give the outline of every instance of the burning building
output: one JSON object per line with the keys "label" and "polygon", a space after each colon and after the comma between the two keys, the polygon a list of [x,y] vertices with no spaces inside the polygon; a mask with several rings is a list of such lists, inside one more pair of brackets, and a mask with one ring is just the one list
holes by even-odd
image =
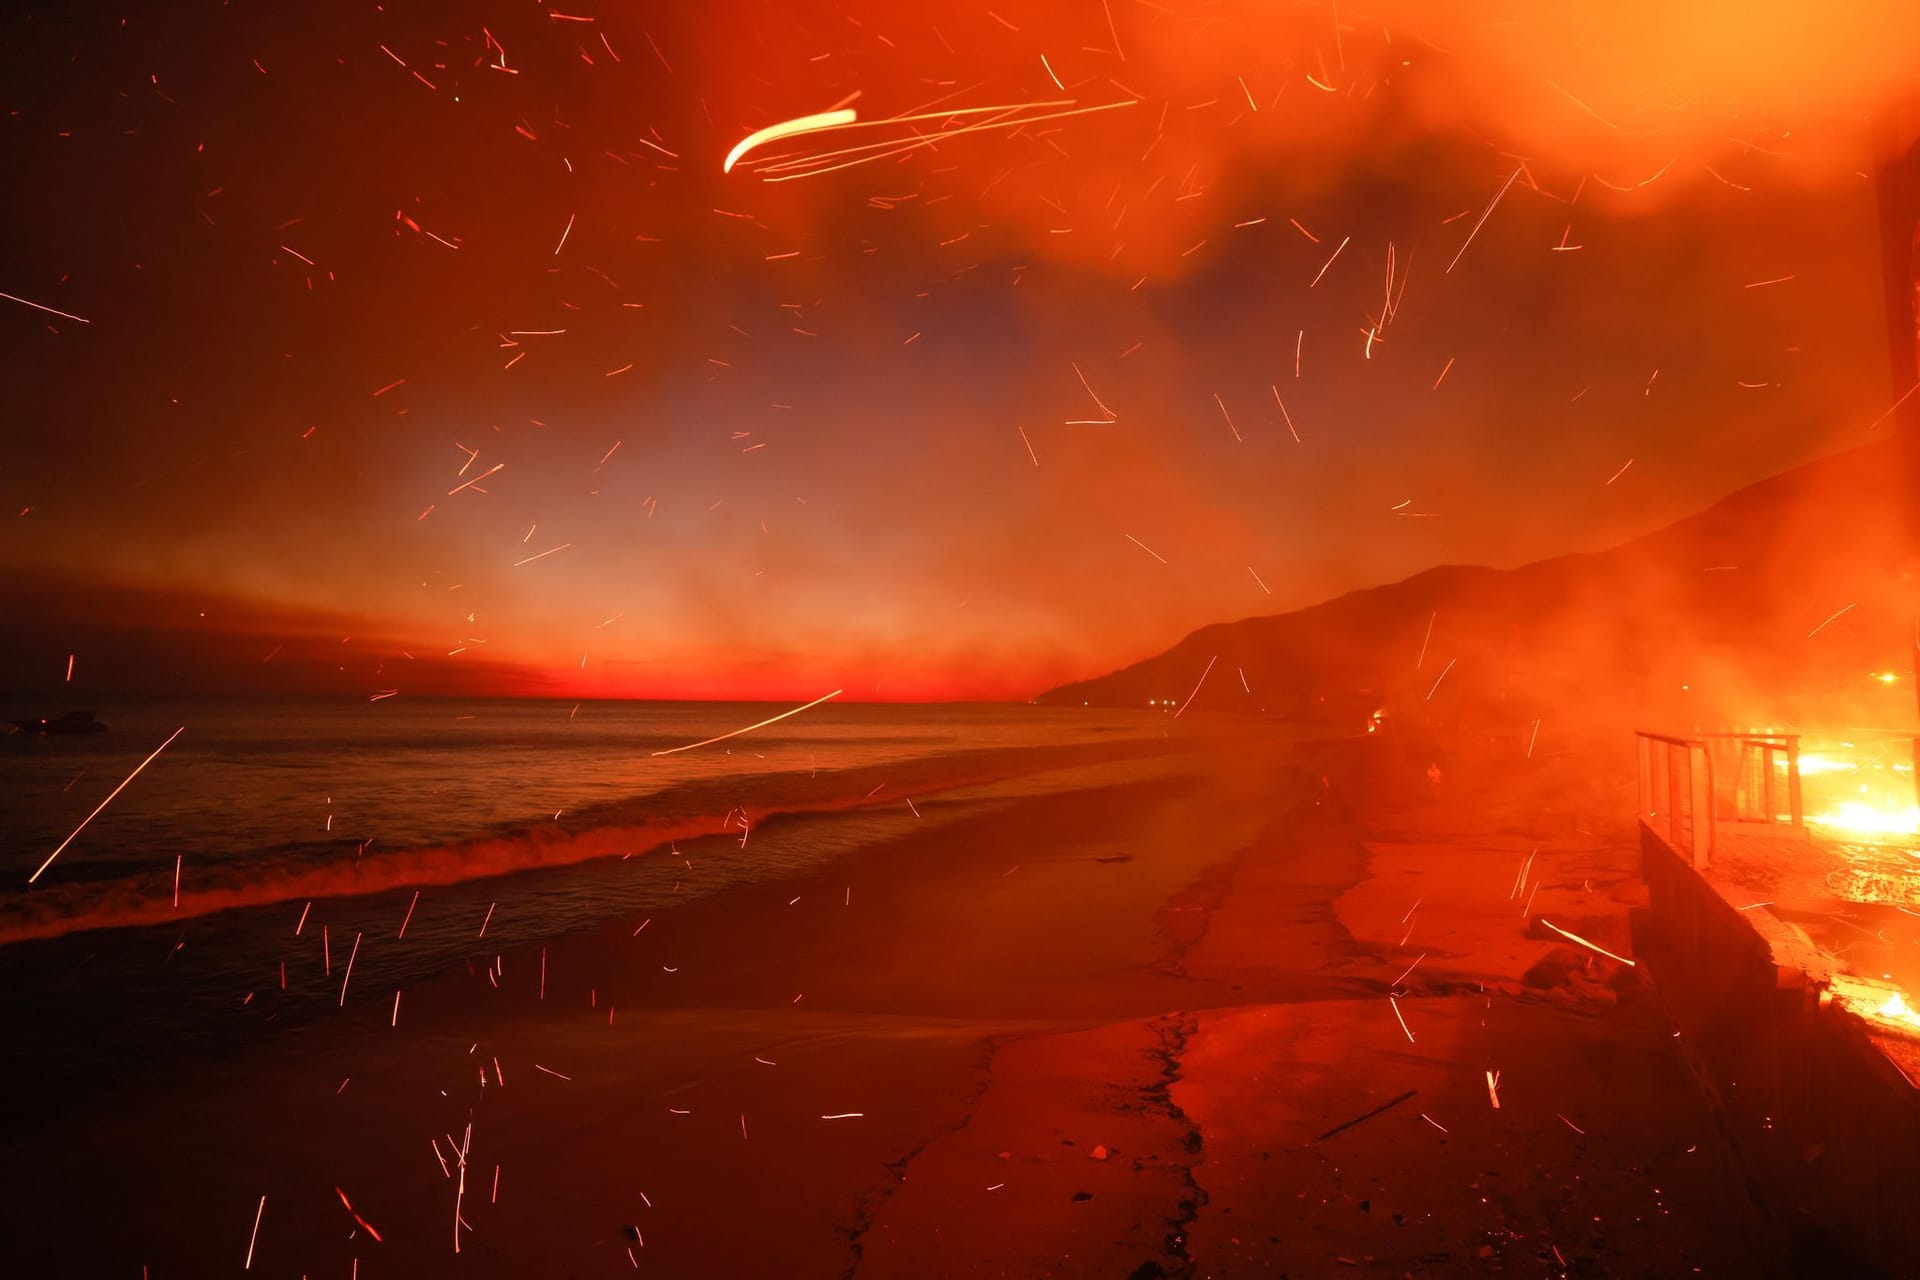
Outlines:
{"label": "burning building", "polygon": [[[1638,734],[1639,817],[1649,904],[1636,923],[1640,953],[1672,1019],[1681,1048],[1763,1201],[1792,1224],[1808,1270],[1909,1272],[1919,1237],[1910,1211],[1911,1188],[1920,1182],[1920,775],[1916,775],[1916,672],[1920,670],[1915,548],[1920,546],[1920,147],[1908,147],[1886,162],[1878,182],[1897,461],[1883,491],[1863,501],[1888,503],[1885,539],[1849,589],[1871,592],[1844,643],[1816,658],[1804,647],[1771,664],[1774,706],[1792,711],[1794,730]],[[1919,108],[1911,102],[1888,117],[1889,134],[1908,139]],[[1856,609],[1851,602],[1816,632]]]}
{"label": "burning building", "polygon": [[1749,732],[1639,736],[1641,838],[1649,904],[1637,922],[1637,946],[1674,1025],[1684,1055],[1764,1202],[1794,1229],[1810,1267],[1875,1267],[1897,1275],[1916,1244],[1907,1194],[1920,1176],[1920,1022],[1911,993],[1920,991],[1920,819],[1914,800],[1912,737],[1854,737],[1806,748],[1799,734]]}

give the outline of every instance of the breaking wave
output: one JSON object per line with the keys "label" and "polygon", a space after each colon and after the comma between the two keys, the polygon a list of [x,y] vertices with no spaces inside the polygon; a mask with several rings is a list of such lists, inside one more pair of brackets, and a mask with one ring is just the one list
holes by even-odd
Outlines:
{"label": "breaking wave", "polygon": [[177,896],[172,862],[133,874],[55,884],[0,898],[0,946],[83,931],[159,924],[243,907],[438,886],[602,859],[638,856],[686,841],[725,834],[750,840],[754,828],[771,817],[866,810],[905,805],[914,797],[1023,777],[1050,769],[1161,754],[1173,747],[1164,739],[1085,745],[993,749],[815,774],[798,772],[692,781],[640,798],[607,803],[548,820],[515,823],[462,839],[401,849],[365,848],[356,841],[302,842],[199,865],[184,861]]}

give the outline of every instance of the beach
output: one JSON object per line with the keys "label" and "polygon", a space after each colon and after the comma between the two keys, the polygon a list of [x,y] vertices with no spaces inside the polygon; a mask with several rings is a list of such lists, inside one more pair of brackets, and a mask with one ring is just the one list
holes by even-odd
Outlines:
{"label": "beach", "polygon": [[[1771,1274],[1770,1238],[1693,1093],[1650,993],[1632,969],[1540,929],[1539,917],[1630,957],[1627,911],[1640,896],[1628,819],[1568,756],[1450,769],[1440,782],[1388,743],[1205,724],[1131,757],[1049,758],[1029,775],[941,788],[835,860],[560,936],[496,947],[476,937],[464,962],[431,978],[343,988],[338,1009],[234,1048],[184,1054],[22,1130],[8,1142],[7,1250],[32,1274],[121,1276],[1084,1275]],[[858,810],[769,818],[753,840],[830,839]],[[605,858],[577,870],[613,879],[627,863]]]}

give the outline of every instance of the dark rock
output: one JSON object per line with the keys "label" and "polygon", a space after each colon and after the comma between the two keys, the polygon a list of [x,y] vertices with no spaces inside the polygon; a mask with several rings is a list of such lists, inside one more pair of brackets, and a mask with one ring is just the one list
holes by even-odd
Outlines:
{"label": "dark rock", "polygon": [[1522,976],[1523,986],[1539,990],[1552,990],[1571,986],[1580,969],[1579,959],[1564,949],[1556,949],[1528,968]]}

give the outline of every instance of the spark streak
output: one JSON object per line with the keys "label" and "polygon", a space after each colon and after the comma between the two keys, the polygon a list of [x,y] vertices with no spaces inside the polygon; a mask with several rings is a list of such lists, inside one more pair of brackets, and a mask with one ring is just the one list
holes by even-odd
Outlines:
{"label": "spark streak", "polygon": [[[760,163],[764,181],[779,182],[823,174],[936,146],[945,139],[997,129],[1015,129],[1036,123],[1114,110],[1136,104],[1134,98],[1119,102],[1080,106],[1071,101],[1026,103],[995,107],[954,109],[864,122],[855,126],[902,124],[924,119],[944,120],[965,115],[988,115],[988,119],[925,133],[914,132],[907,138],[887,138],[880,141],[818,153],[782,155]],[[1063,108],[1029,116],[1018,113],[1052,107]]]}
{"label": "spark streak", "polygon": [[1083,373],[1078,367],[1077,362],[1069,362],[1087,392],[1101,412],[1110,420],[1117,420],[1117,416],[1101,399],[1093,389]]}
{"label": "spark streak", "polygon": [[839,696],[844,690],[837,689],[804,705],[781,713],[751,725],[692,744],[653,752],[655,757],[683,752],[730,739],[772,724],[803,712]]}
{"label": "spark streak", "polygon": [[20,304],[30,308],[85,324],[91,324],[90,320],[27,300],[13,295],[0,292],[0,298]]}
{"label": "spark streak", "polygon": [[[1277,386],[1269,384],[1284,421],[1292,437],[1297,444],[1302,442],[1281,397],[1277,390]],[[1296,352],[1296,369],[1298,354]]]}
{"label": "spark streak", "polygon": [[1410,1043],[1414,1043],[1415,1039],[1398,1006],[1397,999],[1390,995],[1389,1001],[1396,1018]]}
{"label": "spark streak", "polygon": [[[467,488],[476,487],[480,481],[484,480],[502,470],[506,464],[500,463],[493,466],[487,472],[475,477],[448,491],[448,497],[456,494]],[[480,493],[486,490],[479,490]]]}
{"label": "spark streak", "polygon": [[1231,432],[1237,442],[1243,442],[1243,438],[1234,424],[1219,394],[1215,392],[1214,397]]}
{"label": "spark streak", "polygon": [[344,1001],[350,979],[353,966],[362,937],[361,933],[357,932],[345,971],[338,1001],[339,1007],[344,1007]]}
{"label": "spark streak", "polygon": [[1126,57],[1117,33],[1117,28],[1114,23],[1109,0],[1102,0],[1103,7],[1116,53],[1122,61],[1126,62]]}
{"label": "spark streak", "polygon": [[80,833],[132,780],[184,731],[184,725],[177,729],[120,783],[79,825],[48,857],[28,879],[27,883],[31,885]]}
{"label": "spark streak", "polygon": [[1840,617],[1855,607],[1855,603],[1849,603],[1830,616],[1808,633],[1808,638],[1811,638]]}
{"label": "spark streak", "polygon": [[1470,231],[1468,236],[1445,271],[1450,274],[1454,267],[1465,253],[1478,231],[1484,224],[1502,198],[1522,171],[1517,167],[1490,202]]}
{"label": "spark streak", "polygon": [[1554,925],[1543,918],[1539,918],[1539,923],[1565,938],[1599,954],[1631,967],[1636,967],[1635,961],[1612,952],[1578,935]]}
{"label": "spark streak", "polygon": [[247,1254],[243,1269],[250,1270],[257,1241],[258,1230],[264,1213],[264,1206],[266,1197],[263,1193],[260,1199],[256,1214],[256,1218],[250,1238]]}
{"label": "spark streak", "polygon": [[1034,466],[1038,467],[1040,465],[1036,454],[1030,440],[1022,427],[1016,427],[1026,447]]}
{"label": "spark streak", "polygon": [[572,544],[567,543],[515,562],[512,567],[519,567],[566,549]]}
{"label": "spark streak", "polygon": [[1351,237],[1349,236],[1344,238],[1311,282],[1309,288],[1316,286],[1350,241]]}
{"label": "spark streak", "polygon": [[1166,560],[1131,534],[1124,534],[1126,538],[1162,564],[1169,564]]}
{"label": "spark streak", "polygon": [[765,127],[750,134],[735,145],[723,162],[723,173],[730,173],[735,164],[749,152],[767,143],[787,137],[839,127],[853,123],[857,120],[857,113],[851,109],[842,109],[797,117]]}
{"label": "spark streak", "polygon": [[1187,698],[1176,712],[1174,718],[1178,719],[1200,690],[1217,659],[1215,654],[1209,661],[1201,676]]}

